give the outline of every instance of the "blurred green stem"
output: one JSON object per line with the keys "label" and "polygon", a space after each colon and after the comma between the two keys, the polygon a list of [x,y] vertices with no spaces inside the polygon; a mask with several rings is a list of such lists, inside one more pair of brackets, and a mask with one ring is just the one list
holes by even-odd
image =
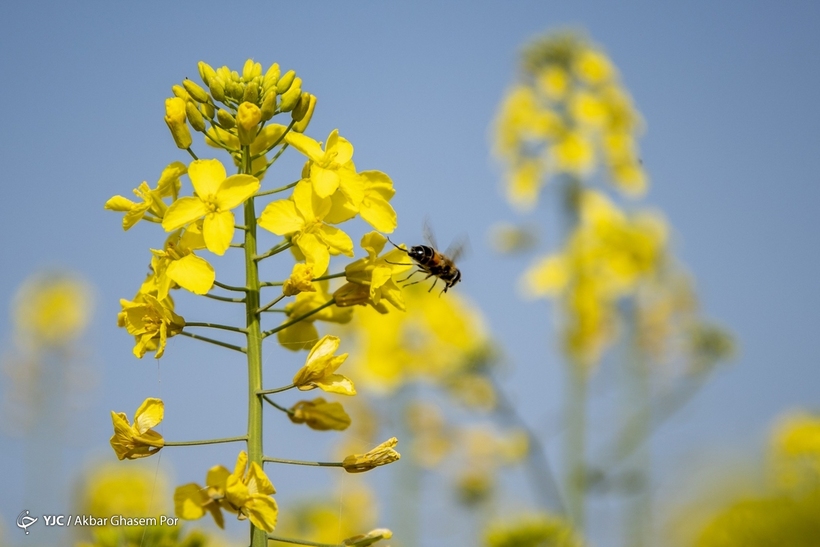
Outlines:
{"label": "blurred green stem", "polygon": [[585,503],[587,468],[585,460],[586,412],[587,387],[586,366],[577,361],[571,360],[567,371],[568,381],[568,388],[566,392],[564,420],[566,420],[565,459],[566,484],[565,484],[567,508],[574,525],[579,532],[583,533],[585,520]]}

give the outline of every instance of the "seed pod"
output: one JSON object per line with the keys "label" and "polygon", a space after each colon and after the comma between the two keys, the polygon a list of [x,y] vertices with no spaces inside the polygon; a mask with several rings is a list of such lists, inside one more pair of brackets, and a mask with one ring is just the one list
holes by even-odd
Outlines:
{"label": "seed pod", "polygon": [[301,85],[302,81],[299,77],[295,78],[290,87],[286,92],[281,95],[280,112],[286,112],[291,111],[295,107],[301,96]]}
{"label": "seed pod", "polygon": [[198,102],[203,103],[210,101],[210,97],[206,91],[201,87],[197,84],[191,80],[187,78],[183,80],[183,85],[185,89],[190,95],[192,99]]}

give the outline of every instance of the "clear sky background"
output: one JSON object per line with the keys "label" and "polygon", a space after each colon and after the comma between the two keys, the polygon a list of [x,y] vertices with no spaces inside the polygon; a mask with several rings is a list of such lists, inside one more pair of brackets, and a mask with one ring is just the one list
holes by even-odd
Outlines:
{"label": "clear sky background", "polygon": [[[742,352],[655,438],[656,480],[661,487],[674,485],[682,466],[706,453],[739,447],[758,452],[776,414],[795,407],[817,408],[820,379],[820,259],[818,244],[820,200],[820,5],[814,2],[402,2],[173,2],[31,2],[7,5],[0,23],[1,175],[0,341],[11,342],[8,309],[17,285],[38,269],[64,266],[93,283],[98,306],[86,341],[99,386],[71,422],[65,469],[114,458],[108,446],[111,408],[132,414],[145,396],[161,396],[167,400],[164,434],[170,439],[240,435],[245,425],[244,365],[230,354],[179,338],[172,342],[160,368],[149,357],[139,362],[131,355],[132,339],[115,326],[119,298],[134,295],[149,260],[148,247],[159,247],[165,237],[151,224],[123,234],[120,215],[102,210],[103,203],[114,194],[126,195],[144,179],[153,185],[165,164],[189,158],[174,146],[162,117],[170,86],[187,76],[198,80],[196,61],[240,69],[246,58],[295,69],[320,102],[308,133],[322,141],[334,127],[354,144],[357,168],[385,170],[395,182],[400,241],[419,241],[423,217],[430,215],[443,244],[464,231],[472,238],[472,253],[462,262],[463,283],[455,289],[478,303],[515,369],[504,382],[536,428],[554,422],[561,406],[561,362],[552,342],[544,337],[551,318],[546,305],[520,301],[515,282],[529,260],[493,256],[486,243],[487,228],[496,221],[518,219],[501,198],[498,169],[489,155],[489,129],[501,96],[513,79],[521,46],[543,31],[568,26],[583,29],[611,55],[647,124],[641,155],[653,181],[646,201],[663,212],[674,228],[675,251],[695,276],[705,313],[736,333]],[[0,438],[0,519],[8,537],[17,538],[14,520],[23,507],[22,442],[6,436]],[[205,469],[214,463],[232,464],[235,448],[167,449],[160,464],[179,483],[204,480]],[[295,490],[311,473],[275,471],[272,478],[280,491]],[[309,441],[281,447],[283,457],[320,457]],[[220,278],[239,274],[224,260],[214,262]],[[555,210],[543,205],[532,218],[544,218]],[[291,183],[293,168],[279,180]]]}

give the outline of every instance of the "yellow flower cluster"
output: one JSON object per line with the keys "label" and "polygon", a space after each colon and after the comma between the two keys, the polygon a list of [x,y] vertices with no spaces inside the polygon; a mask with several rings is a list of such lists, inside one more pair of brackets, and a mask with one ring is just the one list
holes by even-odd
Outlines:
{"label": "yellow flower cluster", "polygon": [[80,280],[61,274],[39,274],[28,279],[20,288],[15,296],[14,317],[15,328],[21,336],[23,342],[37,348],[44,346],[50,347],[63,346],[79,336],[86,327],[90,319],[91,311],[91,293],[88,287]]}
{"label": "yellow flower cluster", "polygon": [[535,547],[539,546],[582,547],[584,543],[570,525],[559,517],[543,513],[541,514],[525,515],[509,521],[501,521],[491,524],[485,532],[484,544],[488,547]]}
{"label": "yellow flower cluster", "polygon": [[617,313],[615,309],[618,299],[634,292],[640,281],[653,275],[662,264],[666,245],[666,226],[662,219],[650,213],[625,214],[603,195],[594,191],[583,191],[579,199],[579,223],[562,252],[544,257],[536,262],[524,275],[522,289],[529,297],[557,297],[561,299],[567,319],[564,341],[566,350],[587,370],[596,362],[613,335]]}
{"label": "yellow flower cluster", "polygon": [[622,191],[631,195],[641,195],[647,187],[647,177],[639,160],[636,139],[641,123],[628,94],[619,82],[617,72],[605,54],[585,40],[572,34],[563,34],[532,43],[526,51],[522,80],[508,91],[497,116],[495,131],[495,152],[505,164],[507,197],[511,204],[522,209],[531,209],[537,201],[540,188],[551,177],[565,174],[578,177],[591,175],[599,164],[604,164],[608,178]]}

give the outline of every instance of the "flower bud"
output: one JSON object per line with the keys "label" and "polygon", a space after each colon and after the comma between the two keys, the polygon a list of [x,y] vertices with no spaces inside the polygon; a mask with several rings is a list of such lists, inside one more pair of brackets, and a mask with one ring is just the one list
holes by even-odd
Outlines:
{"label": "flower bud", "polygon": [[227,82],[226,90],[231,97],[235,100],[241,102],[244,95],[244,85],[238,82],[233,81]]}
{"label": "flower bud", "polygon": [[[306,129],[311,120],[317,101],[316,95],[308,94],[308,104],[307,109],[302,118],[295,123],[292,130],[299,133],[303,133]],[[299,104],[305,101],[304,92]]]}
{"label": "flower bud", "polygon": [[276,89],[277,93],[281,95],[288,90],[295,79],[296,75],[294,70],[290,70],[279,78],[278,82],[276,84]]}
{"label": "flower bud", "polygon": [[279,80],[280,72],[280,68],[278,64],[274,63],[268,70],[264,76],[262,85],[263,91],[266,91],[272,87],[276,86]]}
{"label": "flower bud", "polygon": [[248,82],[252,80],[256,76],[261,75],[262,68],[260,63],[254,63],[252,59],[248,59],[245,63],[243,68],[242,79],[243,81]]}
{"label": "flower bud", "polygon": [[397,439],[393,437],[374,448],[365,454],[347,456],[342,463],[342,467],[349,473],[358,473],[368,471],[376,467],[392,463],[400,459],[400,454],[392,448],[398,443]]}
{"label": "flower bud", "polygon": [[230,72],[231,80],[237,83],[239,83],[241,80],[240,76],[237,71],[232,71]]}
{"label": "flower bud", "polygon": [[244,92],[242,97],[243,102],[247,102],[255,104],[258,103],[259,95],[259,91],[258,84],[252,81],[246,83]]}
{"label": "flower bud", "polygon": [[165,104],[166,109],[165,120],[170,130],[176,144],[181,149],[186,149],[190,147],[192,143],[192,138],[186,120],[186,101],[178,97],[166,99]]}
{"label": "flower bud", "polygon": [[282,112],[287,112],[293,110],[301,96],[301,87],[302,79],[297,77],[292,83],[289,89],[281,95],[280,110]]}
{"label": "flower bud", "polygon": [[262,120],[266,121],[272,118],[276,111],[276,100],[277,96],[274,90],[270,90],[270,91],[266,93],[263,99],[261,107],[262,115]]}
{"label": "flower bud", "polygon": [[326,402],[324,398],[319,397],[311,401],[300,401],[295,404],[288,415],[291,421],[296,424],[306,423],[312,429],[321,431],[334,430],[342,431],[348,428],[351,423],[351,419],[345,411],[340,403],[336,402],[330,403]]}
{"label": "flower bud", "polygon": [[219,125],[224,129],[230,129],[236,126],[236,121],[234,117],[227,111],[222,109],[218,109],[216,114]]}
{"label": "flower bud", "polygon": [[185,89],[190,95],[192,99],[198,102],[204,103],[209,101],[210,97],[206,91],[192,80],[186,78],[183,81],[183,85]]}
{"label": "flower bud", "polygon": [[188,92],[180,85],[172,85],[172,91],[175,97],[177,97],[185,101],[191,100],[192,99]]}
{"label": "flower bud", "polygon": [[348,307],[356,305],[363,305],[367,303],[370,297],[370,289],[368,286],[352,283],[346,283],[336,290],[333,294],[334,301],[338,307]]}
{"label": "flower bud", "polygon": [[239,140],[241,145],[249,145],[255,140],[257,132],[258,125],[261,120],[261,110],[254,104],[247,102],[243,102],[238,109],[236,120]]}
{"label": "flower bud", "polygon": [[213,98],[218,101],[224,102],[225,98],[225,90],[224,83],[221,77],[216,76],[210,80],[209,87],[210,93]]}
{"label": "flower bud", "polygon": [[204,118],[197,108],[195,103],[192,100],[185,103],[185,108],[187,119],[195,131],[204,132],[206,126]]}
{"label": "flower bud", "polygon": [[203,61],[198,61],[198,68],[200,76],[205,85],[210,86],[211,79],[215,77],[216,73],[212,67]]}
{"label": "flower bud", "polygon": [[392,531],[385,528],[371,530],[371,531],[364,535],[357,535],[343,540],[342,544],[346,547],[369,547],[374,544],[383,539],[392,539]]}
{"label": "flower bud", "polygon": [[205,117],[209,119],[213,119],[215,112],[215,108],[213,104],[209,102],[210,103],[199,103],[198,107],[200,111]]}

